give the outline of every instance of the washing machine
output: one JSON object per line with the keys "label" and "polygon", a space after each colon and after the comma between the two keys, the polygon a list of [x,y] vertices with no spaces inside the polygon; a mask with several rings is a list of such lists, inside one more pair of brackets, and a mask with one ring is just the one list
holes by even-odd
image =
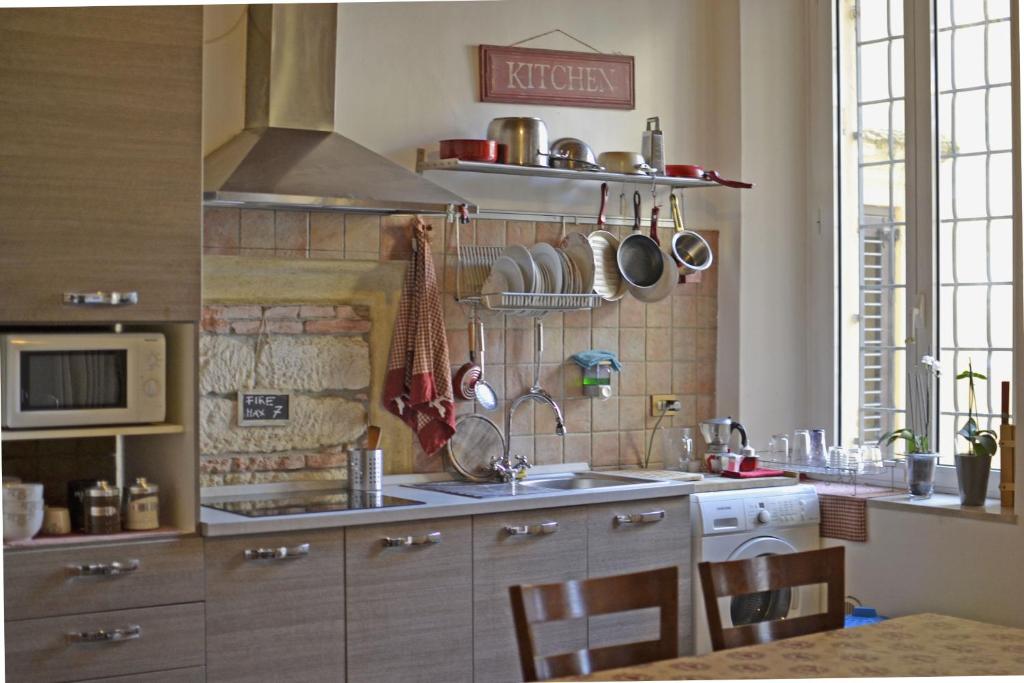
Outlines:
{"label": "washing machine", "polygon": [[[696,654],[705,654],[712,650],[697,563],[704,561],[744,560],[760,556],[801,552],[820,548],[818,496],[814,487],[807,485],[788,486],[699,493],[691,496],[691,514],[693,529],[693,605]],[[725,627],[817,613],[821,611],[823,587],[818,586],[802,586],[796,588],[720,598],[719,610]]]}

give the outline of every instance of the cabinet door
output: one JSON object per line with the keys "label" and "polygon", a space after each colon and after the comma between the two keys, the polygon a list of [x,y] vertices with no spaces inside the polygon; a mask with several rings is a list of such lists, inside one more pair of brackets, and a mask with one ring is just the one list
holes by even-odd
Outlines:
{"label": "cabinet door", "polygon": [[350,528],[346,534],[347,592],[348,675],[351,682],[472,681],[472,592],[471,523],[469,517],[443,520],[401,523]]}
{"label": "cabinet door", "polygon": [[[683,497],[593,505],[588,510],[588,561],[590,578],[629,573],[675,565],[679,567],[679,609],[680,656],[692,653],[692,613],[690,552],[691,538],[689,498]],[[659,631],[656,610],[644,610],[617,615],[590,618],[590,648],[633,640],[655,639]],[[622,634],[631,634],[625,640]]]}
{"label": "cabinet door", "polygon": [[[587,578],[587,513],[584,507],[512,512],[474,517],[473,522],[474,585],[474,680],[492,683],[523,680],[508,589],[511,585],[561,582]],[[587,648],[586,624],[578,620],[537,626],[539,655],[569,652]]]}
{"label": "cabinet door", "polygon": [[206,540],[206,564],[207,676],[210,681],[285,681],[344,680],[345,645],[344,530],[294,532]]}
{"label": "cabinet door", "polygon": [[[198,319],[200,311],[202,7],[112,7],[49,9],[4,9],[0,29],[0,162],[4,177],[0,185],[0,291],[4,292],[0,321],[15,322],[187,321]],[[63,292],[138,291],[138,304],[125,307],[62,305]]]}

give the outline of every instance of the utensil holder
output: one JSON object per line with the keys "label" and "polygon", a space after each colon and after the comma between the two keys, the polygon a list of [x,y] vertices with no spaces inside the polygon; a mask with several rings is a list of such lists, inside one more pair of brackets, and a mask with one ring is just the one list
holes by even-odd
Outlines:
{"label": "utensil holder", "polygon": [[348,486],[350,490],[359,491],[381,491],[383,474],[383,449],[353,449],[349,451],[348,464]]}

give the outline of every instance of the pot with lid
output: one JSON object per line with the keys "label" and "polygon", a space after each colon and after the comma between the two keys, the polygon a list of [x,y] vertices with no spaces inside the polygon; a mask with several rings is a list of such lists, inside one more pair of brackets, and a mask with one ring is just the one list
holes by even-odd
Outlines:
{"label": "pot with lid", "polygon": [[550,167],[574,170],[601,171],[605,169],[597,163],[596,155],[588,144],[578,138],[565,137],[554,141],[551,145],[550,154]]}

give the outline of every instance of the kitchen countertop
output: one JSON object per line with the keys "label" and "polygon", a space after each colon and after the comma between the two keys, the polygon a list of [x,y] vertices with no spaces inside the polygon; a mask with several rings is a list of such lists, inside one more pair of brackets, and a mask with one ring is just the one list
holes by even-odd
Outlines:
{"label": "kitchen countertop", "polygon": [[[550,492],[480,499],[409,487],[403,485],[452,480],[450,473],[429,475],[401,475],[385,477],[382,495],[424,502],[419,505],[269,517],[249,517],[204,507],[200,511],[201,534],[212,537],[400,522],[523,510],[534,510],[560,507],[684,496],[701,492],[791,485],[797,483],[796,478],[780,477],[740,480],[706,474],[705,480],[686,482],[664,481],[613,487],[570,491],[554,490]],[[238,487],[221,487],[203,490],[203,500],[210,502],[244,494],[324,490],[338,483],[312,482],[306,485],[278,484]],[[531,473],[535,475],[583,471],[578,465],[536,467]],[[603,471],[599,474],[628,476],[628,471]]]}

